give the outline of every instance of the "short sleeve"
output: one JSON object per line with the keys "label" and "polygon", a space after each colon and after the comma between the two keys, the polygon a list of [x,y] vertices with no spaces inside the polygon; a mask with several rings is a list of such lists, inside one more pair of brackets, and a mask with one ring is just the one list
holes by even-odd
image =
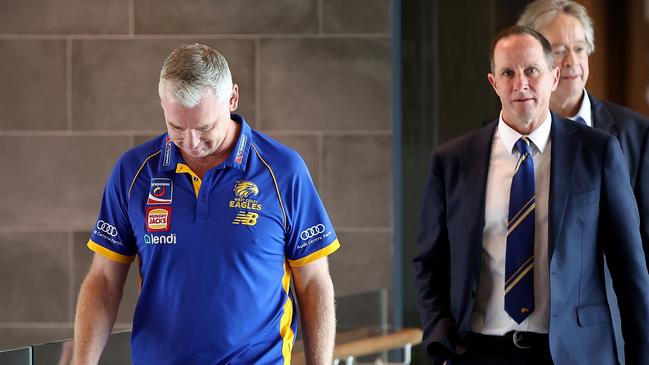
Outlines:
{"label": "short sleeve", "polygon": [[123,163],[121,158],[113,170],[104,190],[99,214],[92,231],[90,239],[87,244],[90,249],[114,261],[127,264],[133,261],[137,253],[133,232],[128,217],[128,191],[127,186],[129,186],[128,178],[121,167]]}
{"label": "short sleeve", "polygon": [[286,248],[286,255],[291,266],[302,266],[335,252],[340,246],[335,232],[322,202],[314,185],[305,163],[302,159],[298,157],[289,184],[289,192],[286,203],[288,224]]}

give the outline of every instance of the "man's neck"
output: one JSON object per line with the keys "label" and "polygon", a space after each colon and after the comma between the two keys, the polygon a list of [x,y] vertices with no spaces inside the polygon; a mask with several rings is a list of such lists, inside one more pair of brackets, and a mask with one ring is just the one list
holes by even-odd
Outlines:
{"label": "man's neck", "polygon": [[563,118],[567,118],[576,115],[580,108],[584,95],[583,91],[581,96],[575,99],[566,99],[558,100],[558,98],[551,98],[550,103],[550,109],[554,112],[558,114]]}

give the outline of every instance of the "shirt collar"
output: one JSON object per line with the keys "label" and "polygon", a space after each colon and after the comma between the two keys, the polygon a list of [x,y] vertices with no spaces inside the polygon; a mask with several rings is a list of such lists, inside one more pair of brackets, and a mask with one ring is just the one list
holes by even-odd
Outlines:
{"label": "shirt collar", "polygon": [[[547,116],[540,126],[538,127],[530,134],[528,136],[532,143],[538,150],[542,154],[549,140],[552,120],[551,114],[548,110]],[[513,153],[515,144],[523,135],[517,132],[504,122],[501,112],[497,129],[501,140],[507,150]]]}
{"label": "shirt collar", "polygon": [[167,133],[165,133],[162,138],[160,158],[158,168],[159,171],[171,171],[176,169],[176,165],[180,162],[182,162],[182,158],[179,152],[177,147],[170,139]]}
{"label": "shirt collar", "polygon": [[231,119],[237,123],[241,124],[240,134],[236,144],[226,160],[226,165],[244,171],[247,163],[248,157],[250,151],[251,139],[252,134],[251,129],[243,117],[239,114],[231,113]]}
{"label": "shirt collar", "polygon": [[592,126],[592,118],[591,103],[588,94],[584,88],[583,96],[580,108],[574,116],[568,117],[568,119],[576,121],[580,116],[588,126]]}
{"label": "shirt collar", "polygon": [[[234,168],[244,171],[245,170],[250,149],[252,132],[250,127],[242,116],[238,114],[232,113],[230,118],[237,123],[241,124],[240,134],[234,148],[225,161],[225,165]],[[178,163],[184,163],[178,147],[170,140],[166,132],[161,145],[161,158],[159,162],[159,171],[175,171]]]}

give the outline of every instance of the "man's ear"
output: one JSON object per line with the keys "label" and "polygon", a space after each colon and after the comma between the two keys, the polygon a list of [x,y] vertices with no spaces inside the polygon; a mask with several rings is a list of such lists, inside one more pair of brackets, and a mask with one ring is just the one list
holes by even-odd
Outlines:
{"label": "man's ear", "polygon": [[495,76],[491,73],[488,73],[487,76],[489,82],[496,93],[497,94],[498,94],[498,90],[497,83]]}
{"label": "man's ear", "polygon": [[556,90],[560,76],[560,69],[559,67],[555,67],[550,71],[552,71],[553,81],[551,90],[554,92]]}
{"label": "man's ear", "polygon": [[229,101],[229,108],[230,112],[234,112],[238,107],[239,96],[238,91],[238,86],[237,84],[233,84],[232,88],[232,92]]}

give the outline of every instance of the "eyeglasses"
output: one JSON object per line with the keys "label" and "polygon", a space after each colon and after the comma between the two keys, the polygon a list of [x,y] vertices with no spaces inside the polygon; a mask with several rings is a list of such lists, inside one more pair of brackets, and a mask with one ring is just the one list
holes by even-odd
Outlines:
{"label": "eyeglasses", "polygon": [[584,44],[575,44],[570,48],[566,46],[560,45],[562,46],[556,46],[552,48],[552,53],[553,59],[555,63],[563,61],[569,52],[572,51],[574,58],[578,59],[582,59],[588,56],[589,52],[588,51],[588,47]]}

